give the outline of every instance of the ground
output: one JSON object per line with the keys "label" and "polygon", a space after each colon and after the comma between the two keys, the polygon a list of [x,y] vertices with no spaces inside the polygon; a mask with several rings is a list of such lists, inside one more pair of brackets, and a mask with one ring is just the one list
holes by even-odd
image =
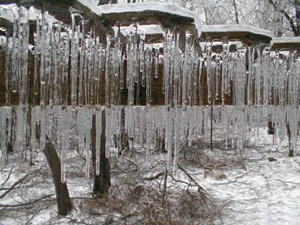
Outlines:
{"label": "ground", "polygon": [[[117,153],[111,157],[113,185],[110,191],[110,195],[101,200],[93,199],[92,192],[92,179],[84,176],[84,161],[79,154],[73,153],[68,156],[73,160],[67,166],[67,183],[75,208],[70,215],[64,218],[58,217],[55,202],[54,189],[48,168],[41,153],[37,158],[35,165],[21,164],[11,159],[2,169],[0,180],[0,225],[19,224],[139,224],[143,222],[150,224],[158,223],[181,224],[180,221],[189,224],[248,225],[258,224],[271,225],[300,225],[300,158],[298,148],[294,157],[288,157],[288,145],[286,140],[274,143],[273,136],[267,134],[267,129],[262,129],[259,136],[250,133],[245,143],[245,148],[240,152],[231,148],[225,149],[222,141],[215,141],[213,151],[209,150],[209,145],[200,141],[182,151],[178,162],[180,166],[172,176],[168,176],[166,187],[166,193],[164,193],[164,159],[167,153],[155,152],[146,163],[142,149],[133,156],[129,154],[117,159]],[[21,178],[25,178],[19,183],[7,194],[2,195]],[[209,196],[204,199],[198,186],[201,186]],[[211,206],[203,207],[206,203]]]}

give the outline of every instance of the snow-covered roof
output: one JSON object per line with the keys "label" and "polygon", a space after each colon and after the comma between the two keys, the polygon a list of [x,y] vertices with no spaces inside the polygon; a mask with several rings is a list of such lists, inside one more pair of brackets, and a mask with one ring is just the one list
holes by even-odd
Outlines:
{"label": "snow-covered roof", "polygon": [[91,12],[95,13],[96,15],[101,16],[102,12],[101,14],[101,9],[99,8],[95,2],[96,1],[86,0],[77,0],[77,1],[91,10]]}
{"label": "snow-covered roof", "polygon": [[[17,16],[18,18],[19,8],[16,4],[12,3],[14,4],[9,4],[1,5],[0,3],[0,18],[5,18],[3,19],[7,20],[11,22],[15,22],[14,21]],[[28,19],[31,20],[36,20],[38,15],[41,15],[41,11],[32,6],[28,9]],[[54,22],[58,21],[51,15],[47,15],[48,20]]]}
{"label": "snow-covered roof", "polygon": [[293,49],[300,48],[300,37],[275,37],[272,39],[271,46],[271,50],[274,50],[279,49],[277,50],[284,49]]}
{"label": "snow-covered roof", "polygon": [[[165,13],[173,14],[184,17],[188,17],[193,19],[195,20],[198,15],[194,13],[189,10],[173,5],[161,3],[159,2],[141,2],[143,3],[133,4],[122,3],[116,4],[107,4],[99,6],[98,7],[100,11],[104,14],[116,13],[137,12],[141,12],[150,10],[155,11],[157,11]],[[85,1],[89,1],[87,0],[79,0],[80,2]]]}
{"label": "snow-covered roof", "polygon": [[279,43],[300,43],[300,37],[274,37],[272,40],[272,44]]}
{"label": "snow-covered roof", "polygon": [[[157,2],[141,2],[143,3],[133,4],[122,3],[116,4],[109,4],[98,6],[98,7],[101,12],[103,17],[113,22],[120,21],[124,22],[126,19],[131,20],[135,18],[140,16],[139,21],[143,18],[146,22],[148,18],[156,18],[162,24],[170,22],[175,25],[177,24],[188,25],[195,25],[196,29],[200,24],[200,20],[199,16],[195,13],[188,10],[184,8],[173,5]],[[162,14],[167,14],[167,17],[161,18]],[[171,21],[165,21],[166,18]]]}
{"label": "snow-covered roof", "polygon": [[204,25],[200,27],[200,31],[202,32],[202,36],[204,36],[208,35],[212,33],[219,33],[221,37],[222,32],[223,33],[242,33],[240,32],[246,33],[250,33],[261,36],[265,36],[267,38],[272,39],[272,32],[267,30],[262,29],[246,25]]}
{"label": "snow-covered roof", "polygon": [[14,20],[15,15],[17,15],[18,11],[18,6],[15,4],[9,4],[5,5],[0,5],[0,18],[3,18],[11,22],[15,21]]}

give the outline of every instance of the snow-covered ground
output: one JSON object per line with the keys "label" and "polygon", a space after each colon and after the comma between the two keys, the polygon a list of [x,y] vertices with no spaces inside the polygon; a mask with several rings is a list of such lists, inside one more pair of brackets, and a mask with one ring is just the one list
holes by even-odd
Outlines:
{"label": "snow-covered ground", "polygon": [[[272,135],[267,135],[266,129],[263,135],[252,139],[252,146],[245,150],[246,163],[248,172],[241,168],[230,167],[221,172],[226,173],[226,178],[221,180],[217,180],[211,177],[201,180],[201,183],[209,192],[214,193],[217,198],[229,200],[230,202],[227,208],[223,211],[224,215],[218,224],[235,225],[235,224],[252,225],[300,225],[300,159],[299,155],[291,158],[287,157],[288,151],[288,142],[283,142],[275,147],[273,143]],[[271,157],[277,160],[278,161],[272,161]]]}
{"label": "snow-covered ground", "polygon": [[[300,155],[296,150],[296,157],[288,157],[288,147],[287,140],[273,145],[273,136],[267,134],[267,129],[261,129],[259,138],[254,135],[247,142],[245,149],[241,152],[244,159],[245,170],[240,161],[240,153],[232,149],[225,150],[219,145],[212,151],[205,147],[197,153],[207,156],[206,160],[199,161],[202,166],[186,161],[183,156],[178,160],[181,165],[208,193],[225,206],[221,212],[221,216],[213,222],[218,225],[234,225],[238,224],[245,225],[300,225]],[[73,157],[77,163],[71,163],[67,180],[68,186],[76,208],[71,215],[64,218],[56,217],[57,210],[52,196],[46,199],[39,208],[32,211],[32,215],[29,213],[22,215],[21,211],[13,211],[9,208],[0,207],[0,225],[21,224],[104,224],[106,218],[111,212],[104,207],[99,215],[91,214],[94,219],[87,219],[90,214],[81,211],[85,199],[91,199],[92,185],[92,179],[84,177],[84,169],[80,173],[80,168],[83,168],[79,158]],[[6,184],[12,184],[30,171],[40,168],[35,178],[1,199],[1,204],[14,204],[54,193],[54,189],[46,166],[42,161],[42,155],[39,163],[32,167],[17,165],[11,162],[4,169],[0,177],[2,188],[11,167],[15,167]],[[168,183],[169,193],[184,188],[185,184],[181,182],[176,182],[169,178]],[[113,175],[116,171],[112,168],[113,184],[126,179],[127,174]],[[189,182],[191,181],[179,168],[175,176],[177,180]],[[160,153],[155,160],[162,160],[166,153]],[[163,165],[154,169],[153,174],[162,169]],[[203,164],[211,168],[206,171],[202,168]],[[89,210],[96,210],[89,201]],[[113,224],[124,224],[115,219]],[[31,187],[30,183],[35,183],[35,187]],[[151,181],[148,185],[152,183],[155,187],[155,182]],[[196,219],[193,224],[199,224]],[[112,162],[113,168],[116,162]],[[0,194],[4,193],[3,189]]]}

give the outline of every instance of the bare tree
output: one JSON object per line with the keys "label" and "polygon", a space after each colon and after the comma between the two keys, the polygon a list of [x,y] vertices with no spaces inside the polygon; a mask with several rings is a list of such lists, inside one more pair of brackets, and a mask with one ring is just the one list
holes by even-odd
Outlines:
{"label": "bare tree", "polygon": [[284,16],[288,23],[290,28],[294,35],[295,36],[300,36],[300,0],[284,0],[286,1],[278,0],[269,0],[269,2],[273,7],[273,8]]}

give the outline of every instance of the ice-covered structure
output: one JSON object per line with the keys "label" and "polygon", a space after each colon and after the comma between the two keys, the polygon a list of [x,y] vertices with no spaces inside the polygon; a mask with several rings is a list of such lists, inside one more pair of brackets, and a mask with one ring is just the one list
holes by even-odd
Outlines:
{"label": "ice-covered structure", "polygon": [[[120,6],[103,6],[96,8],[85,0],[79,1],[110,26],[106,33],[101,33],[90,23],[94,18],[86,21],[82,12],[72,8],[71,13],[71,22],[69,26],[55,19],[46,12],[42,13],[36,9],[34,21],[30,10],[18,6],[13,14],[12,33],[1,36],[0,63],[1,90],[0,95],[0,128],[1,163],[4,163],[8,150],[23,154],[28,152],[33,157],[36,150],[43,149],[45,145],[46,135],[54,135],[57,151],[64,166],[64,154],[70,149],[71,127],[75,125],[79,127],[78,147],[85,153],[87,160],[86,171],[89,175],[92,142],[91,131],[93,126],[92,117],[96,116],[96,161],[100,160],[101,131],[103,110],[106,118],[106,157],[110,157],[115,141],[123,131],[137,144],[146,148],[148,156],[156,146],[158,137],[163,137],[168,154],[167,169],[176,169],[178,154],[183,144],[191,145],[196,139],[203,138],[208,141],[212,138],[212,131],[215,126],[221,131],[226,142],[224,149],[231,140],[230,146],[241,149],[250,129],[256,129],[259,136],[259,127],[266,127],[270,122],[276,126],[276,136],[283,140],[287,123],[290,129],[291,143],[295,146],[297,139],[299,115],[298,105],[300,65],[299,58],[299,40],[293,40],[293,47],[286,49],[290,42],[276,39],[271,43],[272,37],[269,32],[248,27],[208,26],[201,26],[195,22],[195,16],[162,4],[159,11],[152,7],[150,3],[144,3],[130,9]],[[141,27],[150,23],[160,27],[156,31],[149,32]],[[122,109],[125,109],[125,125],[122,121]]]}

